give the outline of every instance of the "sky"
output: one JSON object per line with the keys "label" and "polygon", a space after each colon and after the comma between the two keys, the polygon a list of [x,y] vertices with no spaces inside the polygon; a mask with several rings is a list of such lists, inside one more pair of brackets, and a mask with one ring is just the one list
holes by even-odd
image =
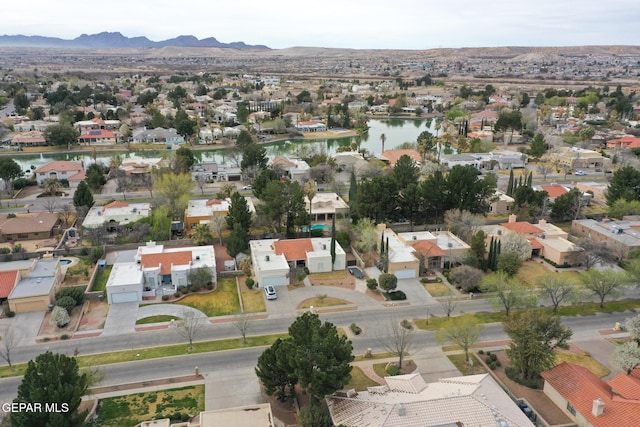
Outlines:
{"label": "sky", "polygon": [[250,44],[262,44],[275,49],[297,46],[368,49],[413,49],[513,46],[640,45],[640,32],[637,28],[640,18],[640,3],[636,0],[493,0],[489,1],[465,0],[434,1],[430,0],[325,0],[318,2],[282,0],[191,0],[183,2],[172,0],[110,0],[106,2],[31,0],[26,4],[15,1],[3,2],[0,12],[0,34],[40,35],[71,39],[83,34],[93,34],[105,31],[120,32],[127,37],[142,36],[157,41],[183,35],[193,35],[199,38],[214,37],[225,43],[240,41]]}

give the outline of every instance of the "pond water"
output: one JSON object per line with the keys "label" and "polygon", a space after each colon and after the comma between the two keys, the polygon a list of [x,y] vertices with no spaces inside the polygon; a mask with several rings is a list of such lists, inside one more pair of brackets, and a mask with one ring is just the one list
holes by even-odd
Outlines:
{"label": "pond water", "polygon": [[[382,144],[380,137],[383,133],[386,138],[385,149],[395,148],[406,142],[415,143],[418,136],[421,132],[427,130],[435,134],[435,120],[415,119],[373,119],[368,122],[369,131],[360,137],[361,141],[361,149],[365,149],[374,155],[380,154],[382,150]],[[346,137],[337,139],[305,140],[300,139],[281,141],[265,145],[269,157],[280,155],[293,155],[300,151],[312,150],[334,154],[340,146],[349,146],[357,137]],[[94,162],[93,156],[88,153],[76,153],[64,152],[62,153],[47,153],[23,155],[15,155],[14,160],[26,171],[33,166],[37,167],[53,160],[83,161],[86,166]],[[225,149],[193,151],[198,162],[215,162],[223,164],[232,162]],[[128,152],[124,151],[117,153],[124,159],[149,158],[166,156],[170,151],[159,145],[157,150],[152,150],[137,152]],[[96,162],[108,165],[114,153],[98,153],[95,158]]]}

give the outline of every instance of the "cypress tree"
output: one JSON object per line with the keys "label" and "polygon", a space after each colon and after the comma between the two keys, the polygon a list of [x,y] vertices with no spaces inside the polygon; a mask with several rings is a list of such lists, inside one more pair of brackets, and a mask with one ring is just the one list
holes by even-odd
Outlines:
{"label": "cypress tree", "polygon": [[532,186],[533,172],[531,171],[528,176],[527,185],[531,188]]}
{"label": "cypress tree", "polygon": [[489,250],[487,258],[487,266],[490,268],[492,268],[493,263],[492,259],[494,251],[494,245],[495,241],[493,236],[492,236],[490,241]]}
{"label": "cypress tree", "polygon": [[514,182],[514,178],[513,169],[510,170],[510,171],[508,183],[507,188],[507,195],[512,196],[514,192],[514,187],[513,189]]}
{"label": "cypress tree", "polygon": [[332,228],[331,237],[330,250],[332,261],[332,268],[335,263],[336,255],[336,237],[335,218],[335,214],[332,219]]}

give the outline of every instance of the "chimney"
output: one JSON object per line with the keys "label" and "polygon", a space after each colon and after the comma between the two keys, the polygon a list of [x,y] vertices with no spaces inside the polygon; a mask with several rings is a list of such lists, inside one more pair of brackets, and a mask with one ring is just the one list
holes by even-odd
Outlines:
{"label": "chimney", "polygon": [[513,223],[517,222],[517,216],[514,214],[510,214],[512,215],[509,215],[508,223]]}
{"label": "chimney", "polygon": [[597,417],[603,415],[604,411],[605,404],[601,398],[599,398],[593,401],[592,414]]}
{"label": "chimney", "polygon": [[543,226],[547,224],[547,221],[543,219],[540,219],[539,221],[539,225],[542,225]]}

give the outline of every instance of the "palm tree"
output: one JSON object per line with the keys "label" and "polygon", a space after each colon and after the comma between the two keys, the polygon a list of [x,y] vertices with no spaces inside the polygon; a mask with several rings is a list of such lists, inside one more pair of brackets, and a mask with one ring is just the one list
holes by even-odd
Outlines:
{"label": "palm tree", "polygon": [[195,226],[192,236],[192,240],[194,244],[199,245],[204,245],[212,240],[212,236],[210,231],[208,225],[204,224],[199,224]]}
{"label": "palm tree", "polygon": [[384,152],[385,150],[386,135],[383,132],[380,136],[380,139],[382,144],[382,148],[381,152]]}
{"label": "palm tree", "polygon": [[303,191],[304,195],[309,199],[309,236],[311,236],[312,209],[312,205],[313,201],[314,198],[317,193],[316,187],[312,181],[308,181],[304,186]]}
{"label": "palm tree", "polygon": [[61,182],[58,179],[54,178],[47,178],[42,182],[43,193],[48,195],[51,196],[56,196],[58,192],[58,191],[62,186]]}

